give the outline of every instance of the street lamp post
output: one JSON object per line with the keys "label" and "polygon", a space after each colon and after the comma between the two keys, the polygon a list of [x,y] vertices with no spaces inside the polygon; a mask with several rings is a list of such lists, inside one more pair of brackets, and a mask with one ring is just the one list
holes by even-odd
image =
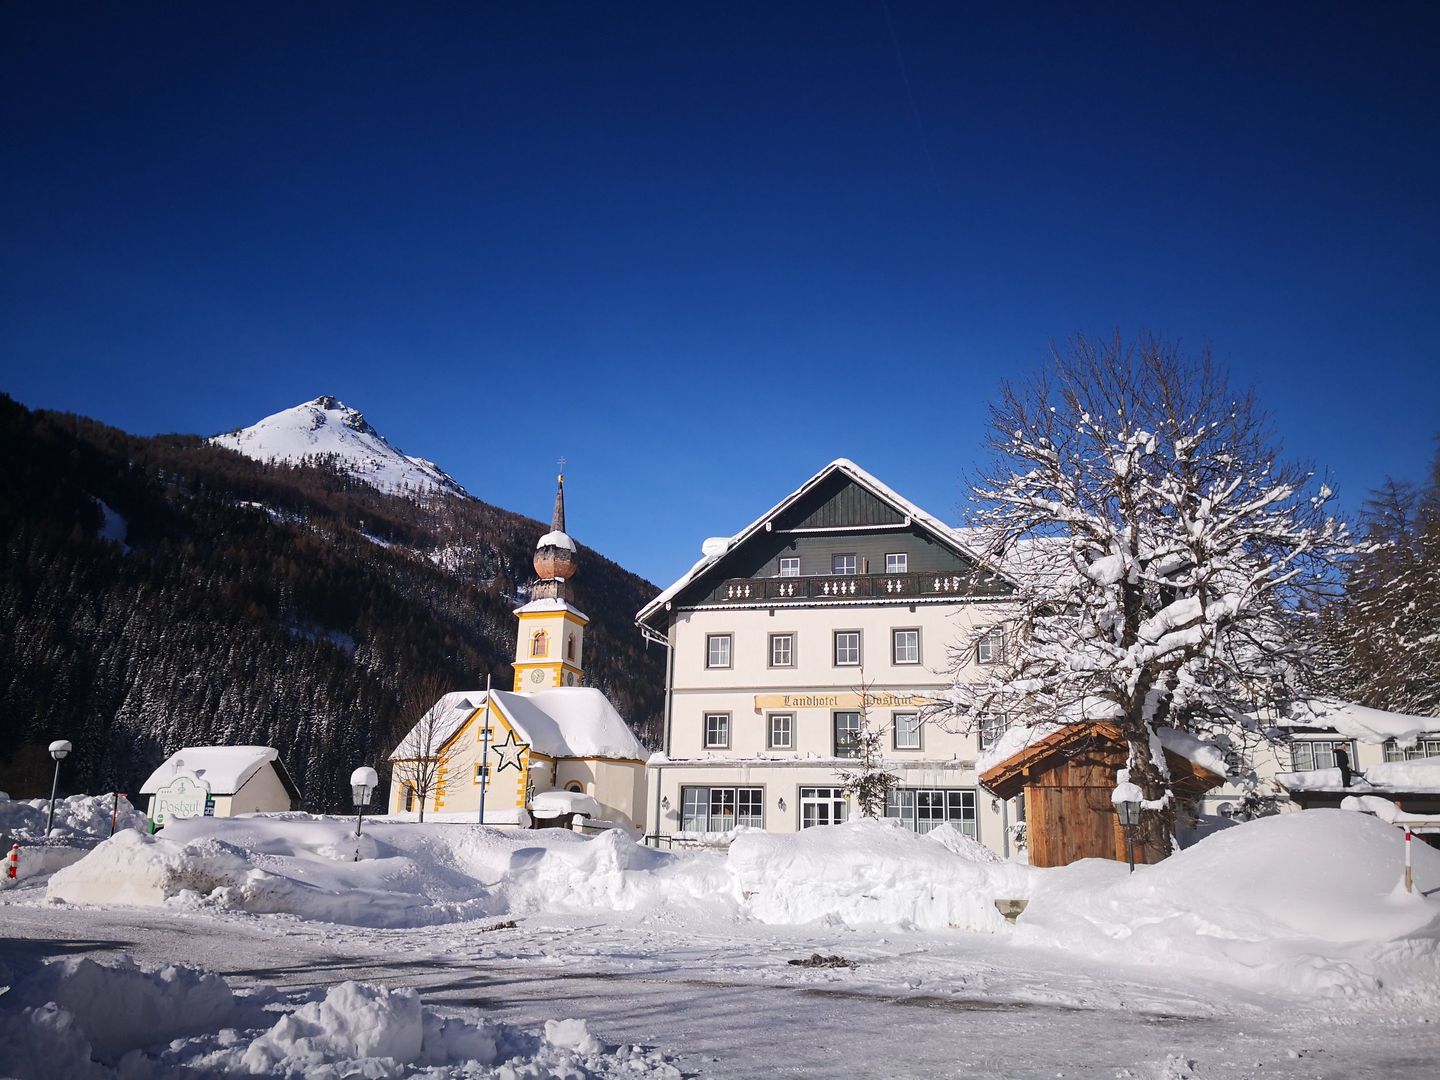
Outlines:
{"label": "street lamp post", "polygon": [[356,831],[357,845],[355,861],[359,861],[358,841],[361,835],[364,808],[369,802],[374,791],[378,785],[378,774],[374,768],[365,766],[355,769],[350,778],[353,802],[357,810],[357,827]]}
{"label": "street lamp post", "polygon": [[1125,833],[1127,857],[1129,865],[1129,871],[1133,874],[1135,866],[1134,855],[1133,828],[1139,823],[1141,804],[1137,801],[1121,800],[1115,802],[1116,811]]}
{"label": "street lamp post", "polygon": [[46,837],[50,835],[53,824],[54,811],[58,787],[58,778],[60,763],[73,749],[72,744],[65,740],[56,740],[49,744],[49,752],[56,762],[46,830]]}
{"label": "street lamp post", "polygon": [[485,698],[485,713],[482,723],[482,761],[481,766],[478,823],[483,825],[485,820],[485,809],[488,784],[488,749],[490,738],[491,676],[487,674]]}

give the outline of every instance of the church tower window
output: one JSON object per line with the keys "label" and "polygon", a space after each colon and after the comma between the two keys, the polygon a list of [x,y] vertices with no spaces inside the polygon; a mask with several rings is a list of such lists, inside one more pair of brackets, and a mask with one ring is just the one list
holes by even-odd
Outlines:
{"label": "church tower window", "polygon": [[548,632],[542,629],[534,632],[531,641],[531,657],[544,657],[548,655]]}

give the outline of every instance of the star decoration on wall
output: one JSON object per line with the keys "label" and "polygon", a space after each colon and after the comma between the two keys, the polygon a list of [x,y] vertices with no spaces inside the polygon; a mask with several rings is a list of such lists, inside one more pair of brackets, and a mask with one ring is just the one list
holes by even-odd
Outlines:
{"label": "star decoration on wall", "polygon": [[499,762],[496,768],[497,773],[508,767],[513,767],[517,772],[522,771],[521,758],[530,748],[529,744],[519,742],[515,737],[514,731],[507,729],[505,741],[492,744],[491,751],[497,755]]}

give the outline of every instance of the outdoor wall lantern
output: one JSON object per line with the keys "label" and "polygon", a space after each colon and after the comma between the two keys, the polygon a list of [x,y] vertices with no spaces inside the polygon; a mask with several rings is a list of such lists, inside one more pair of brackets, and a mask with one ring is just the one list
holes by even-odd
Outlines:
{"label": "outdoor wall lantern", "polygon": [[784,811],[786,809],[786,805],[783,796],[780,796],[777,801],[777,806],[780,811]]}
{"label": "outdoor wall lantern", "polygon": [[661,802],[661,807],[666,810],[670,810],[670,802],[667,796],[662,795]]}
{"label": "outdoor wall lantern", "polygon": [[[356,833],[357,841],[361,834],[364,808],[369,803],[373,793],[378,786],[378,774],[374,768],[366,766],[357,768],[352,774],[350,780],[352,791],[353,803],[357,809],[357,826]],[[359,861],[359,851],[357,846],[355,861]]]}
{"label": "outdoor wall lantern", "polygon": [[46,836],[49,837],[53,824],[54,811],[58,787],[58,778],[60,763],[73,749],[71,742],[64,740],[57,740],[49,743],[49,752],[56,762],[46,831]]}
{"label": "outdoor wall lantern", "polygon": [[1115,806],[1119,821],[1125,832],[1127,857],[1130,873],[1133,873],[1135,865],[1134,856],[1133,829],[1139,823],[1141,807],[1140,801],[1116,801]]}

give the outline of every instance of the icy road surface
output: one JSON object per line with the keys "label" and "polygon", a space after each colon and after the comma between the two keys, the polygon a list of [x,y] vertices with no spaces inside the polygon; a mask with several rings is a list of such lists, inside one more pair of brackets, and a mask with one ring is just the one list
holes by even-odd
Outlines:
{"label": "icy road surface", "polygon": [[[344,979],[416,988],[428,1004],[528,1025],[561,1015],[586,1018],[602,1040],[658,1046],[688,1075],[711,1077],[1095,1077],[1169,1080],[1253,1077],[1433,1077],[1440,1057],[1440,1007],[1418,1016],[1342,1001],[1309,1005],[1145,970],[1082,962],[1062,954],[1003,945],[985,935],[900,933],[742,925],[707,928],[661,914],[588,920],[560,916],[526,917],[513,929],[491,929],[499,919],[404,931],[339,927],[283,917],[22,904],[0,906],[0,954],[17,975],[45,957],[79,955],[100,959],[126,954],[147,965],[183,963],[223,973],[234,985],[327,986]],[[787,963],[817,952],[856,961],[855,968],[809,969]]]}

